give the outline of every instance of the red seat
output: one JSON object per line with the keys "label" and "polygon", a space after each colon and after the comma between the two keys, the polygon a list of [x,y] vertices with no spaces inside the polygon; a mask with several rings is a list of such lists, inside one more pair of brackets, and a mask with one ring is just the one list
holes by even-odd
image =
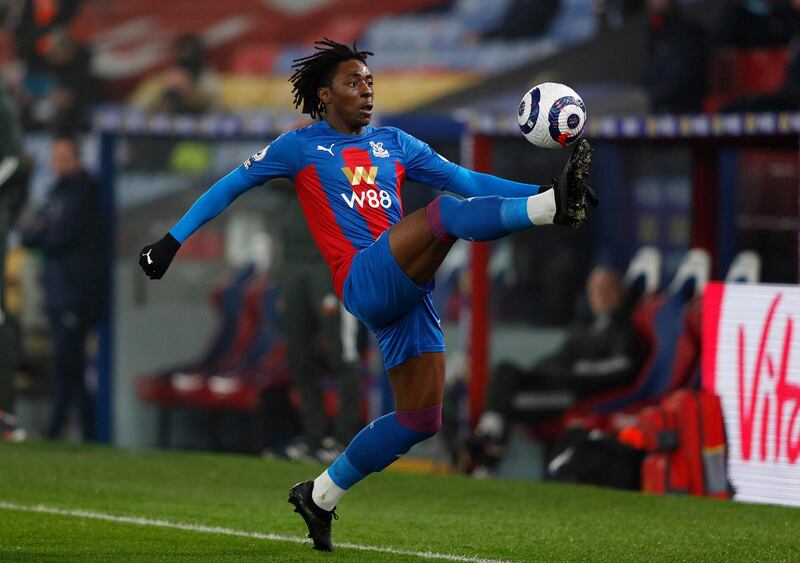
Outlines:
{"label": "red seat", "polygon": [[[166,406],[176,404],[180,401],[172,381],[174,373],[192,374],[205,373],[215,370],[224,359],[229,355],[234,339],[233,329],[237,326],[243,304],[242,289],[253,274],[253,266],[247,266],[239,271],[226,286],[220,286],[211,291],[210,297],[219,315],[219,328],[199,360],[188,365],[174,366],[152,375],[139,377],[136,382],[138,396],[144,401]],[[188,377],[180,378],[179,386],[186,391],[200,387],[200,381]]]}
{"label": "red seat", "polygon": [[209,376],[223,374],[236,368],[244,359],[257,332],[260,320],[261,302],[261,296],[263,292],[263,281],[256,281],[246,291],[244,298],[244,303],[237,322],[235,337],[228,353],[214,366],[213,373],[199,371],[191,373],[181,372],[174,373],[170,379],[177,402],[203,408],[214,408],[217,402],[216,398],[207,385]]}
{"label": "red seat", "polygon": [[706,111],[715,112],[745,96],[773,93],[780,89],[785,79],[789,60],[789,51],[786,47],[776,49],[724,49],[717,52],[712,56],[709,72],[709,92],[704,105]]}
{"label": "red seat", "polygon": [[230,71],[234,73],[249,74],[264,74],[272,70],[272,68],[280,52],[280,48],[274,44],[268,43],[251,43],[237,48],[233,54],[230,61]]}

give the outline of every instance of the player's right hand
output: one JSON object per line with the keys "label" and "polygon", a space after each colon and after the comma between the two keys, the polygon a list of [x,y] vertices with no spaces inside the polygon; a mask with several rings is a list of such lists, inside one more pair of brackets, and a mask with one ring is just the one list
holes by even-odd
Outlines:
{"label": "player's right hand", "polygon": [[163,238],[155,243],[143,247],[139,256],[139,265],[150,279],[161,279],[164,274],[167,270],[174,257],[181,245],[171,234],[167,233]]}

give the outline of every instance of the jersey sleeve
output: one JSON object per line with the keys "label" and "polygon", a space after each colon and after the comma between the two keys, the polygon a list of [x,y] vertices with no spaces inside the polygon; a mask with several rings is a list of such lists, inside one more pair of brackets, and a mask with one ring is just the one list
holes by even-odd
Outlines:
{"label": "jersey sleeve", "polygon": [[297,163],[300,157],[296,132],[292,131],[279,137],[269,145],[243,162],[240,166],[218,181],[202,195],[169,232],[181,244],[199,228],[222,212],[241,194],[272,179],[284,177],[293,179],[298,169]]}
{"label": "jersey sleeve", "polygon": [[405,165],[408,178],[441,190],[446,189],[456,173],[459,167],[441,156],[426,143],[396,128],[398,135],[398,140],[405,158]]}
{"label": "jersey sleeve", "polygon": [[296,131],[291,131],[280,136],[261,150],[244,161],[240,168],[243,175],[255,185],[258,185],[276,178],[288,178],[293,179],[299,169],[300,149]]}

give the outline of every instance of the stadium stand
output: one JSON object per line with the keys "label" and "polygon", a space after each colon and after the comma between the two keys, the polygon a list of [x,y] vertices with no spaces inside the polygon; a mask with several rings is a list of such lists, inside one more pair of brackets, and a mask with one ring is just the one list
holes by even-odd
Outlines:
{"label": "stadium stand", "polygon": [[[227,287],[219,287],[212,293],[211,298],[219,317],[218,329],[214,338],[208,345],[206,353],[199,360],[188,365],[176,366],[162,371],[158,374],[140,378],[137,383],[139,396],[144,400],[158,404],[168,405],[176,403],[177,397],[171,381],[174,374],[198,374],[213,371],[225,361],[233,346],[243,306],[243,285],[254,275],[254,266],[249,264],[236,273]],[[185,390],[200,387],[196,378],[187,377],[184,384],[177,385]]]}
{"label": "stadium stand", "polygon": [[695,374],[699,364],[699,339],[689,327],[689,319],[699,314],[699,300],[694,299],[701,294],[710,273],[710,259],[708,253],[699,249],[692,249],[686,256],[667,290],[644,298],[635,308],[633,315],[634,325],[645,347],[646,357],[641,372],[631,387],[608,392],[581,402],[572,407],[564,416],[566,426],[577,425],[600,428],[609,428],[612,414],[619,411],[634,412],[668,393],[689,383]]}
{"label": "stadium stand", "polygon": [[[217,330],[201,359],[192,363],[163,370],[156,374],[138,377],[136,384],[138,396],[144,402],[155,405],[159,409],[158,444],[167,448],[171,443],[171,428],[173,411],[186,408],[206,413],[215,421],[215,412],[234,411],[251,416],[253,432],[252,450],[270,449],[272,440],[286,440],[292,437],[285,432],[295,432],[296,428],[277,420],[274,408],[289,409],[297,413],[300,401],[298,394],[291,388],[292,376],[287,366],[286,347],[282,331],[279,304],[279,287],[267,277],[256,272],[251,263],[236,272],[228,284],[215,288],[211,295],[218,317]],[[324,407],[328,420],[334,419],[338,408],[338,393],[333,381],[325,380]],[[362,401],[361,418],[366,414],[366,403]]]}
{"label": "stadium stand", "polygon": [[[653,494],[687,494],[725,499],[731,498],[733,491],[728,476],[725,432],[720,399],[714,394],[699,388],[699,379],[692,377],[677,388],[661,395],[648,406],[626,407],[614,416],[612,424],[605,429],[615,434],[621,443],[647,453],[641,464],[641,491]],[[732,261],[725,278],[727,283],[755,283],[759,281],[760,259],[757,253],[743,250]],[[686,331],[692,342],[700,342],[702,316],[698,301],[688,306],[686,313]],[[697,363],[698,357],[684,354],[687,363]],[[705,259],[698,259],[696,254],[695,265],[700,265]],[[680,271],[672,285],[680,281]],[[690,269],[687,265],[683,273]]]}
{"label": "stadium stand", "polygon": [[201,359],[196,362],[163,370],[154,375],[137,378],[137,391],[141,400],[156,405],[159,409],[158,433],[160,445],[165,446],[170,444],[171,411],[177,407],[189,407],[202,410],[216,409],[258,412],[260,395],[274,387],[288,384],[288,380],[285,364],[285,350],[279,334],[279,318],[276,305],[276,289],[262,276],[257,276],[253,264],[248,264],[240,269],[226,286],[217,288],[212,292],[211,299],[218,314],[217,330]]}
{"label": "stadium stand", "polygon": [[[493,74],[551,55],[568,46],[582,42],[596,34],[595,15],[589,3],[579,0],[565,0],[542,36],[480,39],[480,35],[500,21],[512,0],[488,3],[471,0],[404,0],[387,3],[376,3],[364,0],[332,0],[305,7],[301,1],[293,9],[277,3],[248,0],[233,5],[205,0],[198,2],[181,0],[165,5],[148,0],[102,2],[85,2],[79,11],[72,26],[77,36],[93,50],[92,66],[97,76],[108,83],[106,92],[122,102],[141,79],[168,65],[172,39],[188,32],[201,38],[207,50],[209,64],[218,72],[222,108],[238,110],[260,107],[286,111],[291,108],[285,82],[294,58],[304,55],[314,39],[327,35],[345,42],[359,39],[361,47],[376,52],[369,66],[381,74],[382,111],[402,111],[472,84],[487,74]],[[11,41],[9,36],[0,32],[0,44]]]}
{"label": "stadium stand", "polygon": [[709,68],[709,92],[703,105],[706,112],[716,112],[746,96],[775,93],[781,88],[785,80],[790,54],[789,49],[785,48],[738,49],[726,48],[714,52]]}

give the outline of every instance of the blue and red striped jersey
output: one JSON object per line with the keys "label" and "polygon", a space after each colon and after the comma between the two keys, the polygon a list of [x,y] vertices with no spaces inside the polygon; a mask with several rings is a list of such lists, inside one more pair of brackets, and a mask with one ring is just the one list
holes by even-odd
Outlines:
{"label": "blue and red striped jersey", "polygon": [[337,293],[340,297],[354,253],[368,246],[392,225],[403,217],[401,189],[406,177],[436,188],[445,190],[460,167],[443,158],[427,144],[396,128],[367,126],[361,135],[346,135],[333,130],[326,121],[322,121],[286,133],[244,162],[238,169],[252,187],[275,178],[286,177],[293,181],[310,231],[330,268]]}

